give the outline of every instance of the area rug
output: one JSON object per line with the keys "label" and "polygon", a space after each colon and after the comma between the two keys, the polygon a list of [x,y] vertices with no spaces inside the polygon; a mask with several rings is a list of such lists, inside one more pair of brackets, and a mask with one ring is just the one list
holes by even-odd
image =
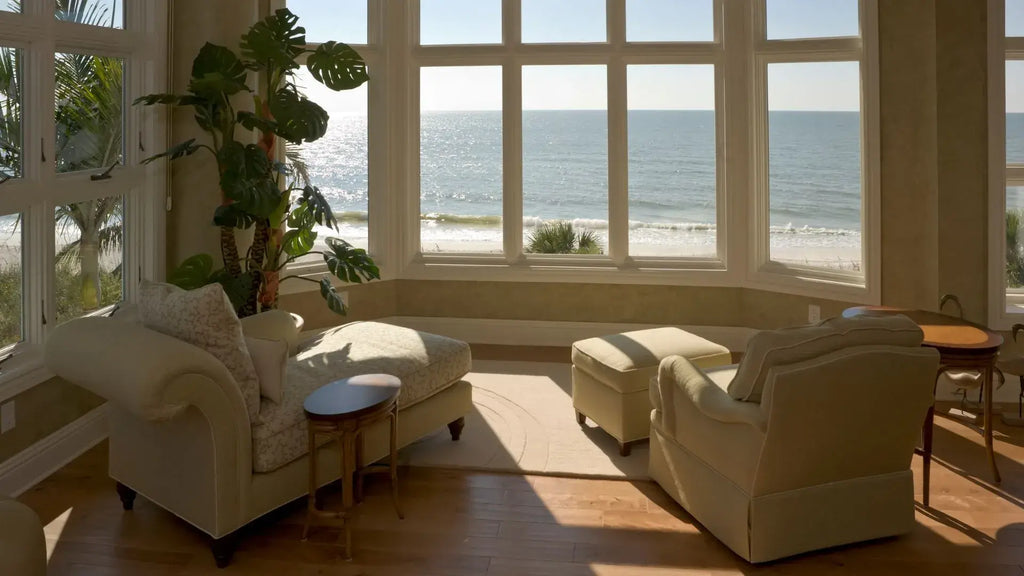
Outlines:
{"label": "area rug", "polygon": [[460,441],[452,442],[445,428],[402,449],[399,456],[401,465],[608,478],[647,479],[648,447],[646,443],[634,444],[630,457],[619,456],[617,442],[590,421],[583,427],[577,425],[571,399],[571,372],[569,364],[513,361],[478,361],[473,362],[473,370],[466,378],[473,386],[474,408],[466,417],[466,425]]}

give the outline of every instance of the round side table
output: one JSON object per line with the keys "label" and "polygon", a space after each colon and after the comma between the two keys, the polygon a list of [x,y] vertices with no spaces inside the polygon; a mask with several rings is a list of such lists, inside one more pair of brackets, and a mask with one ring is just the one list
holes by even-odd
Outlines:
{"label": "round side table", "polygon": [[[367,374],[335,381],[316,390],[305,399],[304,408],[308,426],[309,458],[309,497],[303,539],[307,538],[310,527],[314,524],[342,528],[346,558],[351,560],[351,510],[356,496],[361,499],[363,475],[381,470],[390,474],[394,505],[399,518],[403,518],[398,501],[397,466],[397,400],[401,390],[401,381],[394,376],[383,374]],[[326,436],[338,442],[341,452],[342,507],[340,511],[327,511],[317,506],[317,466],[316,449],[318,436]],[[385,419],[390,419],[390,465],[359,467],[363,441],[363,432],[371,426]]]}

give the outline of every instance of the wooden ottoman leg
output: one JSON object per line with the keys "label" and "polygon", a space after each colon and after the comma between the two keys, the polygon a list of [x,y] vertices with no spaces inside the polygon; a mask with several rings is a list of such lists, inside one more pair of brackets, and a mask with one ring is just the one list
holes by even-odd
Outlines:
{"label": "wooden ottoman leg", "polygon": [[238,539],[236,534],[230,534],[221,538],[212,540],[211,545],[211,551],[215,560],[217,568],[226,568],[230,563],[238,543]]}
{"label": "wooden ottoman leg", "polygon": [[454,441],[458,441],[465,426],[465,417],[461,417],[447,425],[452,439]]}
{"label": "wooden ottoman leg", "polygon": [[631,454],[631,442],[619,442],[619,450],[620,456],[627,457]]}
{"label": "wooden ottoman leg", "polygon": [[137,493],[132,489],[117,481],[116,485],[116,489],[122,504],[123,510],[128,511],[132,510]]}
{"label": "wooden ottoman leg", "polygon": [[577,423],[581,426],[585,425],[587,417],[581,412],[577,410],[576,413],[576,417]]}

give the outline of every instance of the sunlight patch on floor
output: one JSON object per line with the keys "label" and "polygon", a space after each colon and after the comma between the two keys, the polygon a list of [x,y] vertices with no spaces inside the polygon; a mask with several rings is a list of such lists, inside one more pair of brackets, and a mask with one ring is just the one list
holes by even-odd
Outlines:
{"label": "sunlight patch on floor", "polygon": [[46,540],[47,552],[48,563],[60,539],[69,518],[74,508],[70,507],[43,527]]}

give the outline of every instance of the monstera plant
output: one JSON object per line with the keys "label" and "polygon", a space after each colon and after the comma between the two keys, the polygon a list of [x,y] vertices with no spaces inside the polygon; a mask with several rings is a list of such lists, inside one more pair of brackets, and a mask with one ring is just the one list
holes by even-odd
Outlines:
{"label": "monstera plant", "polygon": [[[194,59],[187,94],[153,94],[139,98],[135,104],[191,107],[197,124],[208,136],[205,142],[191,138],[147,159],[146,163],[164,157],[175,160],[201,152],[211,154],[217,162],[219,181],[210,188],[219,192],[221,201],[213,216],[214,225],[219,226],[222,267],[216,268],[212,256],[203,253],[189,258],[170,274],[170,281],[187,289],[219,281],[243,317],[276,306],[280,281],[291,278],[318,283],[329,308],[340,314],[347,312],[343,301],[326,275],[320,279],[281,275],[287,264],[311,253],[321,254],[330,272],[342,281],[356,283],[379,278],[379,269],[365,252],[336,237],[325,238],[324,249],[317,249],[317,226],[338,230],[334,214],[319,188],[310,184],[289,183],[292,170],[278,155],[279,139],[297,145],[317,140],[326,134],[329,116],[322,107],[306,98],[294,81],[303,56],[311,77],[334,91],[354,89],[368,80],[365,63],[357,52],[346,44],[332,41],[320,44],[314,51],[306,48],[305,29],[298,25],[298,18],[285,8],[254,24],[241,38],[239,55],[227,47],[206,43]],[[236,230],[254,228],[252,245],[242,254],[239,249]],[[236,109],[237,100],[248,102],[251,97],[252,109]],[[260,81],[258,88],[249,85],[252,76]]]}

